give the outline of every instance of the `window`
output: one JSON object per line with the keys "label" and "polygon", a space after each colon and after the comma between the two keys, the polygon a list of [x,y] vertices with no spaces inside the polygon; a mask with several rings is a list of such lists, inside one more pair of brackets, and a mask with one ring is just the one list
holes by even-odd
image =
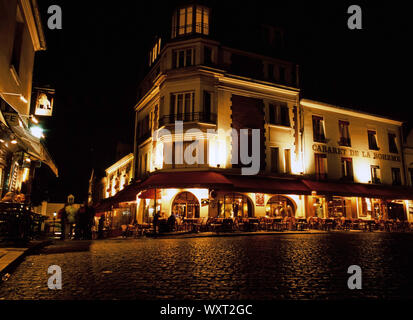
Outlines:
{"label": "window", "polygon": [[296,206],[290,199],[284,196],[280,196],[278,195],[270,198],[271,199],[267,202],[266,209],[267,215],[270,217],[278,217],[276,218],[283,217],[281,218],[288,217],[293,217],[295,216]]}
{"label": "window", "polygon": [[223,218],[236,217],[254,217],[253,207],[253,203],[247,196],[240,194],[228,194],[224,196],[224,206],[221,204],[219,204],[218,209],[218,216]]}
{"label": "window", "polygon": [[159,38],[151,51],[150,50],[149,57],[149,66],[151,66],[155,61],[158,57],[160,53],[161,49],[161,38]]}
{"label": "window", "polygon": [[375,184],[377,184],[381,183],[380,176],[380,167],[378,166],[372,165],[371,168],[371,182]]}
{"label": "window", "polygon": [[197,6],[196,9],[196,33],[201,33],[205,35],[209,35],[209,9],[204,7]]}
{"label": "window", "polygon": [[24,23],[23,23],[16,21],[14,39],[11,64],[14,68],[17,73],[18,75],[19,73],[21,56],[23,39],[24,27]]}
{"label": "window", "polygon": [[144,163],[143,174],[146,174],[148,169],[148,155],[147,152],[144,156]]}
{"label": "window", "polygon": [[341,146],[345,146],[350,147],[351,145],[351,141],[349,131],[349,122],[347,121],[341,121],[340,119],[339,124],[339,128],[340,136],[339,145]]}
{"label": "window", "polygon": [[368,130],[368,137],[369,149],[372,150],[379,150],[378,143],[377,145],[376,131],[370,130]]}
{"label": "window", "polygon": [[177,216],[183,218],[200,218],[200,207],[198,199],[191,193],[187,192],[182,192],[176,196],[173,202],[172,207],[172,212]]}
{"label": "window", "polygon": [[316,179],[322,180],[327,178],[327,156],[324,154],[315,154],[315,167]]}
{"label": "window", "polygon": [[212,58],[212,49],[210,47],[206,46],[204,48],[204,63],[207,65],[211,65],[213,63]]}
{"label": "window", "polygon": [[278,103],[276,104],[269,104],[269,112],[270,116],[269,123],[274,125],[289,126],[290,126],[289,108],[288,107],[286,103]]}
{"label": "window", "polygon": [[350,158],[343,158],[341,159],[342,173],[342,177],[344,180],[348,180],[353,181],[353,170],[352,159]]}
{"label": "window", "polygon": [[392,133],[390,133],[388,134],[389,144],[389,151],[390,153],[394,153],[398,154],[397,141],[396,143],[397,138],[396,134]]}
{"label": "window", "polygon": [[399,185],[399,187],[402,183],[401,182],[401,173],[400,168],[392,168],[392,177],[393,185]]}
{"label": "window", "polygon": [[208,144],[207,140],[201,140],[183,141],[175,141],[171,143],[164,145],[164,165],[172,165],[173,168],[182,168],[194,166],[204,165],[208,164]]}
{"label": "window", "polygon": [[204,91],[204,116],[206,121],[210,121],[211,115],[211,109],[212,107],[211,102],[212,104],[211,97],[211,93],[207,91]]}
{"label": "window", "polygon": [[290,174],[291,172],[291,151],[290,149],[286,149],[284,150],[285,160],[285,173]]}
{"label": "window", "polygon": [[173,53],[173,57],[172,66],[174,69],[179,68],[191,66],[195,65],[194,64],[194,49],[192,48],[186,48],[188,49],[174,50]]}
{"label": "window", "polygon": [[274,173],[279,173],[279,148],[271,148],[271,172]]}
{"label": "window", "polygon": [[312,120],[313,118],[313,138],[314,142],[318,142],[325,143],[326,141],[324,127],[324,121],[322,117],[313,115]]}
{"label": "window", "polygon": [[192,121],[192,115],[194,112],[194,92],[189,92],[187,93],[181,93],[171,94],[170,116],[175,116],[173,121],[178,120]]}
{"label": "window", "polygon": [[[184,8],[181,8],[174,13],[172,20],[172,38],[176,38],[177,36],[181,36],[191,34],[195,32],[200,34],[209,35],[209,9],[204,7],[198,6],[189,6]],[[195,22],[195,28],[193,27]]]}

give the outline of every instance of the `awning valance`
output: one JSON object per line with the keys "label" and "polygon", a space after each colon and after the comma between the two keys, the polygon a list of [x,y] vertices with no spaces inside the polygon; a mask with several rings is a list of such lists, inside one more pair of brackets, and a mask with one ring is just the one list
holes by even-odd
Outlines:
{"label": "awning valance", "polygon": [[230,186],[231,182],[222,174],[216,172],[206,171],[185,171],[181,172],[163,172],[152,175],[148,178],[140,185],[141,189],[160,188],[191,188],[201,187],[205,188],[210,187],[224,186],[226,185]]}
{"label": "awning valance", "polygon": [[378,185],[370,184],[348,183],[344,183],[323,181],[303,180],[303,182],[307,187],[321,195],[340,196],[346,196],[350,197],[355,196],[360,197],[375,198],[393,200],[413,200],[413,188],[410,188],[398,186]]}
{"label": "awning valance", "polygon": [[38,160],[48,165],[55,175],[58,176],[58,171],[57,167],[51,157],[46,148],[40,140],[32,135],[27,129],[18,125],[10,125],[10,128],[20,142],[21,147],[25,150],[25,152],[29,154]]}
{"label": "awning valance", "polygon": [[311,191],[301,180],[292,178],[274,178],[262,176],[253,176],[231,175],[225,175],[226,177],[231,183],[234,190],[242,191],[247,192],[270,193],[275,194],[281,193],[290,194],[298,194],[302,195],[311,194]]}

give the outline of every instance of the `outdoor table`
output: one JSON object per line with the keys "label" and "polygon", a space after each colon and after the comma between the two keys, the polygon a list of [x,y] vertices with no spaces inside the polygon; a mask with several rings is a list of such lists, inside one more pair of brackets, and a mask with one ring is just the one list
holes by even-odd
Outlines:
{"label": "outdoor table", "polygon": [[301,231],[304,230],[304,229],[307,224],[307,220],[305,219],[301,219],[303,218],[297,220],[297,229]]}
{"label": "outdoor table", "polygon": [[274,222],[275,228],[277,231],[283,231],[283,227],[284,225],[282,218],[274,218]]}
{"label": "outdoor table", "polygon": [[255,218],[248,218],[248,231],[256,231],[258,228],[259,223],[259,219]]}

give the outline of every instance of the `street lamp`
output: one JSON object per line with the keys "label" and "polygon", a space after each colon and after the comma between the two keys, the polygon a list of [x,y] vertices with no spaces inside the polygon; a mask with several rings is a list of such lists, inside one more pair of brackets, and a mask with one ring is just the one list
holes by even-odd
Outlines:
{"label": "street lamp", "polygon": [[19,97],[21,101],[27,104],[28,102],[28,100],[21,94],[15,93],[11,93],[1,92],[1,96],[2,95],[18,96]]}
{"label": "street lamp", "polygon": [[55,221],[57,214],[55,211],[53,214],[53,232],[52,233],[54,238],[55,234]]}

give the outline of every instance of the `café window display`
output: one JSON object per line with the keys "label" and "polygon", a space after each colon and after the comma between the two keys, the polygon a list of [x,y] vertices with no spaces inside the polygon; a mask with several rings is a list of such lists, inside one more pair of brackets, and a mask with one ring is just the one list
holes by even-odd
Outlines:
{"label": "caf\u00e9 window display", "polygon": [[251,201],[247,196],[240,194],[227,194],[224,198],[224,212],[220,211],[220,217],[228,218],[231,217],[254,217],[253,209],[253,205]]}
{"label": "caf\u00e9 window display", "polygon": [[327,199],[328,217],[331,218],[336,218],[347,217],[347,213],[348,209],[346,206],[346,199],[342,197],[338,197],[334,196]]}
{"label": "caf\u00e9 window display", "polygon": [[200,207],[198,199],[191,193],[187,192],[182,192],[176,196],[173,202],[172,209],[173,212],[176,216],[184,218],[200,218]]}
{"label": "caf\u00e9 window display", "polygon": [[296,208],[294,204],[289,198],[282,196],[273,196],[267,203],[266,209],[267,215],[267,216],[272,217],[294,217],[295,215]]}
{"label": "caf\u00e9 window display", "polygon": [[370,217],[371,219],[378,220],[386,219],[387,215],[387,204],[383,201],[380,199],[378,199],[362,198],[361,200],[362,206],[360,214],[359,212],[359,217]]}

